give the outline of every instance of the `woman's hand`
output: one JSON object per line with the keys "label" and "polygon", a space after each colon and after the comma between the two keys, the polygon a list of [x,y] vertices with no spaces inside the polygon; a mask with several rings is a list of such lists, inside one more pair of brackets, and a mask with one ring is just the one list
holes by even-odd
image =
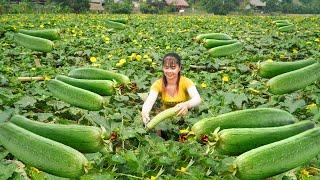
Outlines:
{"label": "woman's hand", "polygon": [[146,126],[147,124],[150,120],[149,113],[142,112],[141,114],[142,118],[143,121]]}
{"label": "woman's hand", "polygon": [[187,114],[188,110],[189,107],[187,102],[182,102],[184,103],[180,103],[175,106],[177,109],[177,113],[178,111],[177,116],[183,116]]}

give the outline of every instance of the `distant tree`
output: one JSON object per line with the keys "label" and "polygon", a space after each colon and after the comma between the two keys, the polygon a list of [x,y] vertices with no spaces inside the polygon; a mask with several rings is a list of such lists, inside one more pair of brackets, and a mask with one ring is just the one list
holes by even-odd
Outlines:
{"label": "distant tree", "polygon": [[156,14],[164,10],[166,5],[165,1],[163,0],[142,0],[140,3],[140,10],[142,13],[149,14]]}
{"label": "distant tree", "polygon": [[52,2],[55,2],[61,4],[63,6],[68,7],[74,11],[75,12],[80,13],[78,12],[83,12],[89,10],[90,6],[89,4],[89,0],[52,0]]}
{"label": "distant tree", "polygon": [[273,12],[280,11],[283,9],[280,7],[281,3],[279,0],[261,0],[266,3],[265,11],[268,12]]}
{"label": "distant tree", "polygon": [[131,13],[133,9],[133,5],[132,0],[123,0],[119,2],[114,2],[114,0],[109,0],[105,2],[105,6],[107,10],[111,13],[120,14],[129,14]]}
{"label": "distant tree", "polygon": [[229,12],[237,10],[239,5],[239,1],[237,0],[201,0],[201,5],[206,9],[208,13],[212,13],[224,15],[228,14]]}

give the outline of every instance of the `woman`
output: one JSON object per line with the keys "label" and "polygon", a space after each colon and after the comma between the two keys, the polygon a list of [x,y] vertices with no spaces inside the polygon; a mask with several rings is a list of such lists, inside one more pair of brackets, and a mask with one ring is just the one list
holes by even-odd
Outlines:
{"label": "woman", "polygon": [[149,113],[151,110],[159,94],[160,94],[164,109],[176,106],[177,108],[177,115],[180,116],[186,115],[189,109],[199,105],[201,103],[201,99],[199,94],[193,82],[189,79],[181,75],[181,59],[179,55],[175,53],[169,53],[164,56],[162,63],[163,74],[164,74],[162,78],[155,81],[151,87],[150,92],[146,100],[143,105],[142,110],[142,118],[145,125],[150,121]]}

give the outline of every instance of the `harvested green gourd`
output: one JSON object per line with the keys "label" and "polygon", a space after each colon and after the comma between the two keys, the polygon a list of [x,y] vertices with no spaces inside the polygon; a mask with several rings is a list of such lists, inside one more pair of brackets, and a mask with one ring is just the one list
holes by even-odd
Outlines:
{"label": "harvested green gourd", "polygon": [[229,40],[233,39],[228,35],[223,33],[208,33],[206,34],[201,34],[197,36],[196,36],[195,40],[198,42],[204,39],[209,39],[224,40]]}
{"label": "harvested green gourd", "polygon": [[118,22],[107,20],[106,21],[107,27],[121,30],[126,28],[127,26],[125,24]]}
{"label": "harvested green gourd", "polygon": [[292,62],[283,62],[265,61],[258,65],[259,67],[259,74],[260,76],[265,78],[269,78],[288,72],[302,68],[312,64],[316,63],[317,61],[313,59],[306,59],[308,60],[303,60]]}
{"label": "harvested green gourd", "polygon": [[319,72],[320,67],[320,63],[315,63],[310,65],[303,68],[292,71],[276,76],[272,78],[267,82],[267,86],[268,86],[271,93],[279,95],[293,92],[297,90],[302,89],[320,79],[320,70]]}
{"label": "harvested green gourd", "polygon": [[88,162],[84,155],[74,149],[70,147],[55,141],[46,138],[33,133],[14,124],[10,122],[0,123],[0,143],[12,154],[18,159],[27,164],[54,175],[69,178],[77,178],[85,173],[85,169],[88,165]]}
{"label": "harvested green gourd", "polygon": [[123,24],[127,24],[128,23],[128,19],[107,19],[110,21],[121,23]]}
{"label": "harvested green gourd", "polygon": [[306,131],[299,134],[280,141],[265,145],[249,151],[237,157],[235,161],[234,165],[236,169],[236,176],[241,179],[250,180],[264,179],[287,171],[302,165],[308,162],[320,154],[320,128],[318,127]]}
{"label": "harvested green gourd", "polygon": [[61,143],[71,147],[85,153],[90,153],[97,152],[104,147],[104,138],[107,138],[104,130],[100,128],[96,127],[79,125],[69,125],[55,124],[51,124],[40,122],[30,120],[23,116],[19,115],[15,115],[9,120],[16,125],[32,132],[36,134]]}
{"label": "harvested green gourd", "polygon": [[197,138],[201,138],[201,136],[206,135],[213,133],[216,128],[220,127],[220,129],[237,128],[248,128],[269,127],[273,127],[286,125],[293,124],[295,120],[294,116],[287,112],[279,109],[271,108],[259,108],[257,109],[249,109],[236,111],[224,114],[214,117],[206,118],[199,121],[192,126],[192,130],[195,134]]}
{"label": "harvested green gourd", "polygon": [[57,77],[56,75],[56,79],[71,85],[96,93],[102,95],[112,95],[114,92],[114,84],[112,81],[108,80],[95,80],[81,79],[77,79],[62,75],[58,75]]}
{"label": "harvested green gourd", "polygon": [[211,48],[224,45],[232,44],[238,42],[237,40],[223,40],[209,39],[205,39],[204,42],[204,47],[209,48]]}
{"label": "harvested green gourd", "polygon": [[295,25],[293,24],[290,25],[281,27],[279,29],[280,32],[290,32],[295,30]]}
{"label": "harvested green gourd", "polygon": [[51,40],[55,40],[60,39],[60,29],[52,29],[36,30],[30,30],[20,29],[19,32],[25,34],[32,36],[43,38]]}
{"label": "harvested green gourd", "polygon": [[14,36],[14,41],[18,44],[25,47],[30,49],[33,50],[43,52],[50,52],[53,50],[54,44],[53,42],[47,39],[36,37],[20,33],[15,33]]}
{"label": "harvested green gourd", "polygon": [[150,121],[147,125],[148,130],[149,129],[152,129],[158,124],[161,122],[162,122],[168,118],[171,117],[175,116],[177,112],[176,113],[177,109],[174,107],[167,109],[163,111],[158,114],[152,119]]}
{"label": "harvested green gourd", "polygon": [[278,27],[282,27],[290,25],[294,25],[291,23],[276,23],[277,28]]}
{"label": "harvested green gourd", "polygon": [[239,128],[225,129],[221,131],[216,135],[215,140],[216,141],[215,148],[218,151],[224,154],[231,155],[238,155],[252,149],[274,142],[290,137],[315,127],[315,123],[311,121],[302,121],[297,123],[278,127],[254,128]]}
{"label": "harvested green gourd", "polygon": [[113,72],[111,71],[95,68],[77,68],[79,69],[72,70],[68,75],[68,76],[79,79],[86,79],[105,80],[114,80],[119,83],[124,84],[128,84],[130,81],[130,79],[126,76],[122,74]]}
{"label": "harvested green gourd", "polygon": [[211,56],[214,57],[218,57],[231,55],[235,53],[240,52],[242,50],[242,46],[241,42],[236,42],[236,43],[220,46],[212,48],[208,51]]}
{"label": "harvested green gourd", "polygon": [[54,80],[50,80],[47,86],[49,90],[53,95],[54,96],[63,101],[70,104],[84,109],[91,110],[98,110],[102,109],[105,102],[102,96],[101,96],[97,94],[68,84],[58,80],[52,79]]}

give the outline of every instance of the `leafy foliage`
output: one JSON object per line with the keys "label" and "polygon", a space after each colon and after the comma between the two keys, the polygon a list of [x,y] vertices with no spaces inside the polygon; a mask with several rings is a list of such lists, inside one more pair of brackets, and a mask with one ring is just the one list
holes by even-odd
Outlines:
{"label": "leafy foliage", "polygon": [[112,0],[108,0],[110,1],[107,1],[105,6],[108,11],[108,12],[116,14],[130,14],[132,12],[133,8],[132,0],[126,0],[122,2],[115,2]]}
{"label": "leafy foliage", "polygon": [[208,13],[212,13],[216,14],[225,15],[232,11],[235,11],[239,5],[238,1],[236,0],[202,0],[201,2],[202,6],[206,9]]}
{"label": "leafy foliage", "polygon": [[[208,152],[206,146],[188,139],[180,133],[201,119],[241,109],[264,107],[275,107],[289,111],[300,120],[310,119],[319,122],[320,118],[319,111],[320,98],[319,81],[302,90],[289,94],[275,96],[269,93],[265,85],[268,79],[257,76],[257,62],[270,59],[274,61],[294,61],[311,57],[318,57],[320,45],[319,16],[274,17],[214,16],[129,15],[73,14],[18,14],[0,16],[0,24],[7,24],[0,39],[0,110],[13,109],[20,114],[37,121],[66,124],[82,124],[94,126],[103,126],[110,134],[110,142],[106,148],[106,152],[85,155],[93,164],[93,168],[82,179],[150,179],[159,175],[158,179],[235,179],[233,175],[226,173],[234,158]],[[161,59],[165,54],[173,51],[182,56],[183,75],[193,80],[203,100],[202,104],[189,112],[187,116],[160,125],[167,140],[156,136],[156,132],[147,132],[142,123],[140,113],[143,101],[138,94],[147,93],[152,83],[162,76]],[[74,107],[56,99],[48,92],[46,85],[47,81],[34,81],[22,83],[17,78],[23,76],[42,76],[49,80],[60,74],[66,75],[73,69],[86,66],[103,68],[125,74],[137,85],[129,90],[105,98],[110,104],[100,111],[89,111]],[[41,53],[32,51],[15,44],[6,31],[8,27],[15,29],[59,28],[63,30],[62,39],[55,42],[55,49],[49,53]],[[228,57],[212,58],[207,54],[205,48],[192,40],[196,35],[210,32],[223,32],[244,43],[244,50],[239,53]],[[5,169],[4,177],[13,178],[17,176],[42,177],[53,179],[57,178],[24,165],[0,146],[0,170]],[[305,166],[275,177],[279,179],[286,177],[307,177],[306,171],[317,179],[320,175],[309,169],[320,168],[319,156]],[[288,19],[297,26],[297,31],[290,33],[281,33],[271,23],[277,19]],[[105,26],[106,19],[128,19],[128,28],[120,31],[116,31]],[[159,100],[152,111],[151,118],[161,110]],[[35,61],[39,61],[41,66],[36,66]],[[116,65],[121,61],[121,65]]]}

